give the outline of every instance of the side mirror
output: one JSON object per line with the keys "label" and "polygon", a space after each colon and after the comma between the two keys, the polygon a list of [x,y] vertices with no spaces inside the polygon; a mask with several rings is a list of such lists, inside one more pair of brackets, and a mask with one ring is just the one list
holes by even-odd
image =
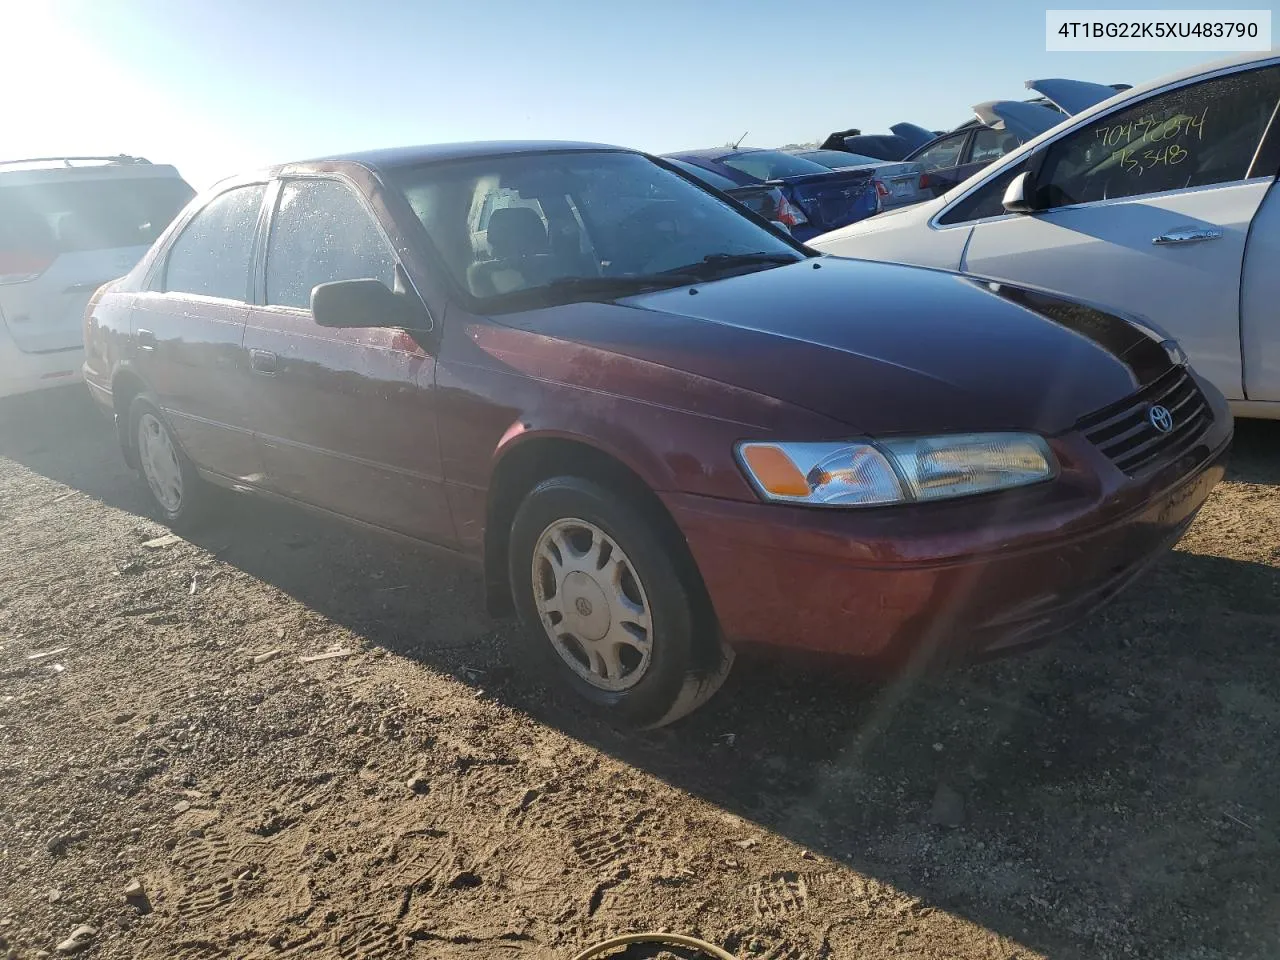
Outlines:
{"label": "side mirror", "polygon": [[412,293],[396,293],[377,279],[355,279],[320,284],[313,288],[310,301],[313,318],[319,326],[334,328],[394,327],[421,330],[429,327],[428,317]]}
{"label": "side mirror", "polygon": [[1028,214],[1036,212],[1041,209],[1038,199],[1039,190],[1030,171],[1026,171],[1017,175],[1009,184],[1003,196],[1002,204],[1005,210],[1010,213]]}
{"label": "side mirror", "polygon": [[790,227],[781,221],[772,220],[774,221],[770,221],[773,226],[783,232],[789,234],[791,233]]}

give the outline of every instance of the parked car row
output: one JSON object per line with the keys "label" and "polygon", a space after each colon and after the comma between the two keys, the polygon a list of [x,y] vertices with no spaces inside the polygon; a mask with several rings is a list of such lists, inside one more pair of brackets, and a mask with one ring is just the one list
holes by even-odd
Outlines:
{"label": "parked car row", "polygon": [[787,201],[793,219],[788,225],[793,236],[802,240],[860,220],[880,211],[881,204],[874,177],[868,172],[839,170],[778,150],[722,148],[679,152],[664,157],[702,180],[712,175],[743,187],[773,186],[777,188]]}
{"label": "parked car row", "polygon": [[84,377],[157,515],[180,530],[209,515],[215,486],[265,496],[415,539],[477,565],[495,613],[515,613],[524,626],[515,656],[611,721],[640,725],[671,723],[717,691],[738,651],[759,648],[850,658],[870,669],[915,667],[1023,649],[1084,616],[1132,582],[1179,538],[1223,474],[1233,428],[1228,402],[1214,383],[1224,362],[1189,330],[1186,350],[1174,335],[1197,299],[1207,318],[1239,299],[1245,335],[1276,342],[1267,260],[1280,211],[1266,203],[1280,162],[1280,58],[1252,58],[1139,88],[1073,115],[944,196],[801,240],[837,222],[898,168],[763,150],[696,151],[665,158],[599,144],[506,142],[403,148],[280,165],[227,179],[195,198],[162,230],[151,219],[134,225],[160,235],[131,270],[95,290],[83,311]]}
{"label": "parked car row", "polygon": [[941,195],[979,170],[1071,116],[1130,87],[1125,84],[1106,85],[1067,79],[1030,80],[1025,85],[1038,95],[1026,101],[994,100],[974,105],[972,117],[951,130],[933,133],[910,123],[894,124],[889,135],[867,135],[858,130],[836,131],[822,143],[825,150],[871,155],[884,161],[902,161],[918,165],[933,196]]}
{"label": "parked car row", "polygon": [[937,199],[820,237],[811,242],[826,253],[923,265],[1056,291],[1156,320],[1181,343],[1197,369],[1229,398],[1237,414],[1280,419],[1280,323],[1277,319],[1277,275],[1272,267],[1280,240],[1280,199],[1274,185],[1280,162],[1280,59],[1252,54],[1193,69],[1124,91],[1076,112]]}

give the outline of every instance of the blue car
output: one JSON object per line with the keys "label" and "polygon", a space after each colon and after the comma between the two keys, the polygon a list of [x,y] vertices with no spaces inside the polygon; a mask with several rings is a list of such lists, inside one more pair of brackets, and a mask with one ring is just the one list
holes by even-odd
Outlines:
{"label": "blue car", "polygon": [[790,224],[793,236],[802,241],[814,236],[863,219],[880,211],[880,202],[873,177],[865,170],[834,170],[794,155],[774,150],[723,147],[666,154],[667,159],[695,166],[745,186],[767,183],[780,189],[788,202],[796,222]]}

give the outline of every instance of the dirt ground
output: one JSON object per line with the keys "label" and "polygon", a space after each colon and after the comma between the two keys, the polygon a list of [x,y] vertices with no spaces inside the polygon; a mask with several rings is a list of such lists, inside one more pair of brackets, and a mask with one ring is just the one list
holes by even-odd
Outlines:
{"label": "dirt ground", "polygon": [[510,672],[504,652],[514,626],[485,619],[479,578],[447,560],[296,511],[235,498],[203,536],[167,542],[118,456],[110,430],[79,390],[0,404],[0,957],[43,957],[85,923],[78,945],[89,958],[395,957],[562,958],[612,932],[663,928],[702,935],[747,958],[1270,958],[1280,957],[1280,425],[1243,424],[1232,471],[1175,552],[1125,597],[1046,650],[907,685],[866,685],[844,675],[742,663],[710,706],[667,731],[621,735],[547,702]]}

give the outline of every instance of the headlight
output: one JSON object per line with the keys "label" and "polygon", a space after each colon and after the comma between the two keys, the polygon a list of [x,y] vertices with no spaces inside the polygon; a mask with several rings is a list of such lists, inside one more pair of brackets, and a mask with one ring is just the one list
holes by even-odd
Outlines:
{"label": "headlight", "polygon": [[813,443],[746,442],[737,445],[740,464],[758,491],[766,500],[824,506],[867,506],[937,500],[1023,486],[1051,478],[1057,469],[1045,439],[1033,434],[987,433],[855,442]]}

